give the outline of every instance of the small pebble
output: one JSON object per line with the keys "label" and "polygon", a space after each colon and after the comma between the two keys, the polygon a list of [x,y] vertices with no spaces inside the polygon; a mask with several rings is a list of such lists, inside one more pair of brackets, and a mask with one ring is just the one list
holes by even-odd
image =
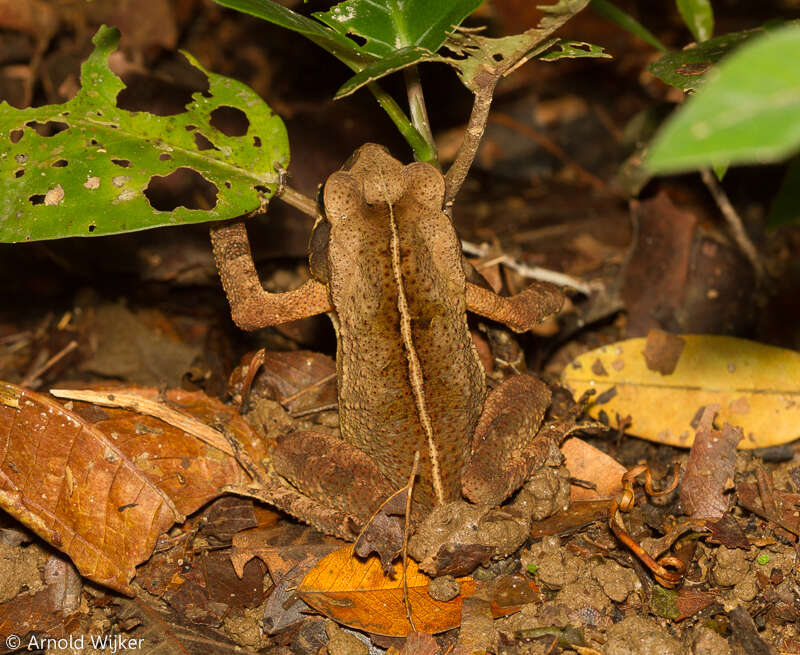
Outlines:
{"label": "small pebble", "polygon": [[460,592],[460,584],[452,575],[445,575],[434,578],[429,584],[428,589],[429,596],[435,600],[443,602],[447,602],[457,597]]}

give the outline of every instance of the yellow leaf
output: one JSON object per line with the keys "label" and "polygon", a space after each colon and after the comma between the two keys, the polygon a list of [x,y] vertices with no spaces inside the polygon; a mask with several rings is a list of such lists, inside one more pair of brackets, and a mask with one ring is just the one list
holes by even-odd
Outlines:
{"label": "yellow leaf", "polygon": [[647,337],[618,342],[584,354],[568,365],[561,378],[576,397],[589,389],[597,390],[589,413],[598,419],[602,411],[614,423],[618,413],[621,417],[630,415],[632,422],[627,431],[642,438],[679,447],[691,447],[698,420],[704,406],[715,404],[719,407],[718,424],[728,423],[742,427],[745,436],[738,448],[749,449],[783,444],[800,436],[800,353],[737,338],[706,335],[668,335],[658,332]]}

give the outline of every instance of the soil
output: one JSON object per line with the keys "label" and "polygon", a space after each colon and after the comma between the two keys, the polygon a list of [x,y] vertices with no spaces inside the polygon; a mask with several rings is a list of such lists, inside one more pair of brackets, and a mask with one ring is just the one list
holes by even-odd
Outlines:
{"label": "soil", "polygon": [[[315,654],[488,652],[511,655],[565,652],[586,655],[800,653],[797,506],[800,490],[800,445],[792,444],[730,455],[731,475],[720,477],[714,506],[733,522],[684,532],[668,551],[684,559],[685,573],[675,590],[659,584],[645,563],[609,529],[607,502],[595,515],[568,508],[570,474],[557,455],[506,508],[447,507],[462,530],[431,542],[421,529],[410,552],[423,561],[447,544],[458,552],[459,569],[437,570],[431,593],[444,601],[462,589],[454,577],[483,564],[471,575],[496,586],[464,601],[461,627],[429,639],[415,634],[406,641],[358,632],[320,619],[293,592],[307,570],[334,546],[324,536],[251,499],[221,515],[208,505],[160,537],[154,557],[139,566],[133,599],[88,582],[71,587],[44,573],[58,552],[0,510],[0,635],[113,634],[145,639],[144,652]],[[471,326],[492,386],[511,370],[526,369],[551,383],[555,392],[552,422],[588,421],[556,382],[570,360],[590,349],[650,332],[727,334],[798,350],[800,342],[800,226],[766,230],[767,216],[785,170],[781,165],[732,168],[721,182],[761,256],[767,275],[761,285],[698,175],[652,179],[634,193],[625,186],[624,164],[644,135],[634,125],[681,98],[646,71],[657,53],[648,45],[587,10],[567,25],[563,37],[606,45],[614,61],[583,59],[524,66],[499,86],[483,147],[453,210],[459,235],[470,244],[489,244],[485,276],[513,292],[526,286],[525,278],[491,263],[498,257],[567,274],[590,286],[591,294],[571,291],[563,314],[518,339],[472,318]],[[0,379],[35,391],[106,383],[204,391],[210,397],[227,399],[228,377],[247,353],[290,351],[301,360],[269,359],[241,406],[267,445],[289,429],[312,429],[336,436],[334,331],[325,317],[245,334],[235,329],[212,260],[206,225],[105,237],[0,246]],[[192,51],[208,69],[247,82],[286,120],[292,148],[289,184],[309,196],[362,142],[379,142],[406,161],[411,155],[366,91],[335,103],[331,97],[349,71],[299,36],[203,0],[153,0],[147,13],[136,2],[32,0],[38,18],[8,17],[0,0],[0,98],[17,107],[63,102],[77,90],[80,63],[91,50],[91,37],[100,22],[116,22],[125,35],[115,63],[129,85],[124,102],[142,111],[178,111],[197,84],[176,50]],[[248,221],[262,282],[270,291],[296,287],[306,278],[305,253],[312,220],[275,201],[266,216]],[[686,471],[688,451],[642,440],[594,423],[576,435],[609,456],[617,489],[620,471],[644,462],[662,485],[677,460]],[[445,65],[422,68],[428,107],[445,166],[454,155],[472,100]],[[632,542],[657,560],[662,540],[689,514],[678,490],[657,498],[637,489],[635,507],[622,519]],[[675,50],[691,40],[671,3],[619,2]],[[795,16],[796,2],[774,0],[746,8],[719,4],[717,34],[749,28],[776,16]],[[498,0],[483,7],[477,22],[490,22],[492,35],[511,34],[530,19],[526,3]],[[227,556],[244,530],[259,530],[271,552],[238,579]],[[491,608],[513,574],[524,580],[524,592],[505,587],[513,613],[498,618]],[[285,1],[305,14],[323,5]],[[385,86],[402,99],[401,81],[390,77]],[[782,519],[764,507],[771,497]],[[531,521],[542,529],[529,539]],[[88,644],[71,652],[95,652]]]}

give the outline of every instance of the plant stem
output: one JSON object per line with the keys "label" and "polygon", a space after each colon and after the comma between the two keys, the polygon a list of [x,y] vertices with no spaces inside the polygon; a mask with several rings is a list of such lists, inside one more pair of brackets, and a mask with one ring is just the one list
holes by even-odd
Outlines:
{"label": "plant stem", "polygon": [[415,159],[421,161],[430,161],[435,158],[435,154],[430,145],[411,122],[394,99],[374,82],[367,85],[367,87],[387,114],[413,150]]}
{"label": "plant stem", "polygon": [[424,160],[440,169],[436,146],[433,137],[427,112],[426,105],[419,75],[418,67],[416,65],[404,69],[404,78],[407,89],[407,93],[411,120],[416,129],[429,145],[432,152],[433,158]]}
{"label": "plant stem", "polygon": [[748,236],[741,219],[738,213],[731,203],[727,195],[718,182],[714,173],[709,169],[702,169],[700,172],[701,178],[727,222],[735,241],[752,266],[759,284],[764,280],[765,273],[764,268],[755,246]]}
{"label": "plant stem", "polygon": [[307,215],[315,218],[321,213],[317,202],[292,188],[284,185],[279,190],[275,196],[287,204],[297,209]]}
{"label": "plant stem", "polygon": [[475,98],[470,118],[457,154],[445,177],[446,184],[445,207],[451,206],[455,197],[464,181],[473,162],[485,130],[494,90],[499,77],[487,76],[485,83],[476,85]]}

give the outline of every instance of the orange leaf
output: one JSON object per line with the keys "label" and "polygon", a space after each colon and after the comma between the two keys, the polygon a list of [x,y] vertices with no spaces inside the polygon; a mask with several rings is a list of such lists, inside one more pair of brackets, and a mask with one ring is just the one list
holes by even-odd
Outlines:
{"label": "orange leaf", "polygon": [[[381,562],[376,555],[364,560],[351,556],[352,546],[348,545],[324,557],[305,577],[297,589],[299,596],[310,606],[338,622],[370,633],[391,636],[406,636],[413,631],[407,619],[406,608],[403,600],[402,565],[398,562],[393,568],[394,578],[388,578],[383,573]],[[431,634],[445,631],[460,625],[463,599],[476,592],[477,582],[471,577],[456,578],[461,585],[461,594],[449,602],[435,601],[427,593],[431,578],[420,571],[414,561],[409,559],[407,569],[408,594],[412,617],[417,631]],[[519,605],[505,606],[492,602],[492,612],[495,617],[508,615],[519,610]],[[527,582],[533,591],[537,590],[535,583]]]}
{"label": "orange leaf", "polygon": [[590,489],[574,485],[570,486],[571,500],[591,500],[616,497],[622,490],[621,480],[627,469],[610,456],[578,438],[573,437],[566,440],[561,447],[570,476],[576,479],[594,483],[596,489]]}
{"label": "orange leaf", "polygon": [[[265,456],[265,446],[234,407],[228,406],[200,391],[188,391],[173,389],[165,392],[167,404],[158,405],[186,417],[186,423],[178,427],[159,418],[116,407],[89,405],[83,402],[73,401],[73,411],[100,431],[129,457],[140,471],[169,496],[181,513],[188,516],[221,494],[221,489],[227,485],[245,485],[251,481],[233,456],[212,445],[211,440],[201,441],[202,436],[190,431],[192,427],[188,420],[195,420],[200,428],[211,430],[210,426],[216,426],[219,440],[223,441],[225,448],[231,448],[219,430],[223,427],[252,459],[258,462]],[[113,395],[115,400],[128,395],[156,401],[160,395],[159,390],[141,387],[102,391],[104,395]]]}
{"label": "orange leaf", "polygon": [[[351,555],[351,546],[346,546],[326,556],[305,577],[297,590],[301,598],[312,607],[340,623],[371,633],[392,636],[405,636],[413,631],[406,617],[406,609],[403,601],[402,566],[399,562],[394,567],[394,578],[390,579],[383,574],[381,562],[375,555],[363,561]],[[475,590],[475,581],[471,578],[458,578],[463,593],[450,602],[434,601],[427,593],[430,578],[419,570],[415,562],[409,559],[407,570],[408,595],[416,631],[435,633],[454,628],[460,624],[462,598]]]}

